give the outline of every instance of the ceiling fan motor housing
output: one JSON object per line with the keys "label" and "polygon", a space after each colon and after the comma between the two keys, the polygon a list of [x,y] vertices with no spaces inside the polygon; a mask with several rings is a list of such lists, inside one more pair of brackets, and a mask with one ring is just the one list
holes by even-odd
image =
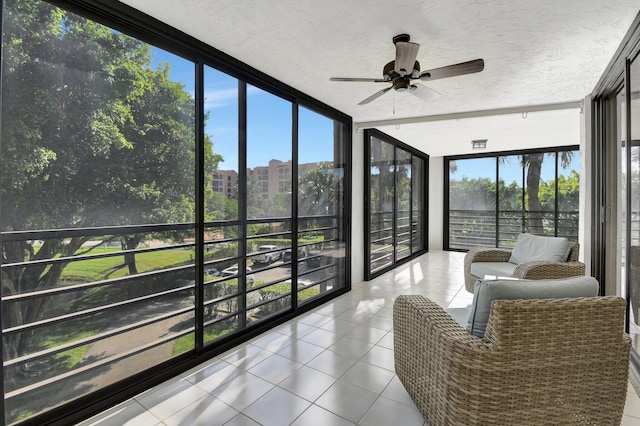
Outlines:
{"label": "ceiling fan motor housing", "polygon": [[395,61],[391,61],[384,66],[383,71],[383,78],[387,81],[393,82],[400,78],[408,78],[406,77],[416,78],[420,73],[420,65],[418,61],[415,61],[412,73],[410,73],[406,76],[402,76],[395,71]]}
{"label": "ceiling fan motor housing", "polygon": [[409,79],[405,77],[397,79],[393,82],[393,89],[399,92],[403,92],[408,90],[411,88],[411,84]]}

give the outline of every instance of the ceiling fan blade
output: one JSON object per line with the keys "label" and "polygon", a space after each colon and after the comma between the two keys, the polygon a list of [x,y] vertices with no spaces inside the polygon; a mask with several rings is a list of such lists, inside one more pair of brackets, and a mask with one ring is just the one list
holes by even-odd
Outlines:
{"label": "ceiling fan blade", "polygon": [[424,81],[429,81],[473,73],[481,72],[484,68],[484,62],[482,58],[470,61],[461,63],[438,68],[425,71],[420,74],[420,79]]}
{"label": "ceiling fan blade", "polygon": [[395,42],[396,48],[396,53],[394,69],[396,73],[400,74],[402,76],[412,73],[420,45],[415,43],[409,42],[397,41]]}
{"label": "ceiling fan blade", "polygon": [[388,80],[376,78],[348,78],[334,77],[329,79],[332,81],[353,82],[388,82]]}
{"label": "ceiling fan blade", "polygon": [[431,100],[436,98],[440,96],[440,93],[430,88],[419,83],[415,83],[410,86],[409,92],[422,99],[423,100]]}
{"label": "ceiling fan blade", "polygon": [[358,103],[358,105],[362,105],[367,104],[378,98],[387,92],[392,89],[393,85],[389,87],[381,90],[377,92],[365,99]]}

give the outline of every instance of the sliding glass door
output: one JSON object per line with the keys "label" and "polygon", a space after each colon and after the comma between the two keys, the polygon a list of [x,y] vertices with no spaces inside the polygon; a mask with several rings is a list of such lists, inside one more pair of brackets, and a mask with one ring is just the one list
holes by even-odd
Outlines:
{"label": "sliding glass door", "polygon": [[591,121],[593,158],[590,165],[592,170],[592,227],[591,274],[601,282],[602,294],[623,296],[628,302],[628,312],[626,320],[626,329],[633,339],[632,361],[636,368],[640,367],[640,261],[640,27],[635,26],[628,35],[629,41],[622,44],[623,48],[604,74],[595,90],[590,106],[592,110]]}
{"label": "sliding glass door", "polygon": [[428,156],[413,149],[377,130],[369,129],[365,131],[366,174],[365,179],[365,215],[366,219],[365,248],[369,261],[365,263],[365,279],[370,279],[392,268],[399,262],[416,256],[426,251],[426,209],[427,189],[426,178],[428,167]]}
{"label": "sliding glass door", "polygon": [[615,251],[617,264],[617,278],[620,285],[620,294],[628,299],[629,303],[628,329],[633,338],[634,346],[637,352],[640,347],[639,337],[640,311],[640,60],[637,59],[628,63],[625,84],[617,94],[615,105],[617,151],[619,155],[619,166],[618,185],[617,214],[618,231],[617,246]]}

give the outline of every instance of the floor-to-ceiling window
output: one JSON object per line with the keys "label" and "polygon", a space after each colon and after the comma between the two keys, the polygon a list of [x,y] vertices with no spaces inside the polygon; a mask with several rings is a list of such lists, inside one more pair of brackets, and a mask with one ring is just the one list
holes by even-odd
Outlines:
{"label": "floor-to-ceiling window", "polygon": [[513,247],[519,233],[528,232],[539,235],[562,236],[574,241],[578,241],[580,151],[574,146],[541,150],[532,150],[503,153],[445,157],[445,249],[464,250],[478,246],[501,247]]}
{"label": "floor-to-ceiling window", "polygon": [[594,219],[590,236],[593,240],[591,274],[600,280],[603,293],[609,295],[615,294],[625,297],[628,302],[627,329],[633,340],[632,360],[636,367],[640,367],[640,317],[640,95],[640,17],[638,17],[623,41],[617,56],[612,61],[595,88],[592,96],[590,121],[591,125],[591,147],[594,155],[589,166],[593,172],[591,183],[593,198],[592,215]]}
{"label": "floor-to-ceiling window", "polygon": [[636,352],[640,347],[640,249],[640,57],[636,56],[629,64],[628,71],[628,108],[625,108],[629,122],[625,139],[630,141],[626,150],[627,176],[628,187],[626,196],[628,201],[626,212],[626,234],[627,248],[629,255],[629,276],[626,281],[628,287],[625,292],[630,303],[630,312],[628,320],[630,329],[634,338],[634,345]]}
{"label": "floor-to-ceiling window", "polygon": [[365,245],[366,255],[369,261],[365,263],[365,279],[370,279],[394,267],[397,263],[415,256],[426,251],[426,212],[428,160],[428,156],[375,129],[367,129],[364,136],[365,144]]}
{"label": "floor-to-ceiling window", "polygon": [[140,18],[124,5],[107,8],[100,2],[87,1],[92,19],[85,18],[83,6],[60,1],[8,0],[2,2],[2,48],[0,158],[1,297],[3,373],[1,410],[4,424],[70,423],[154,384],[349,289],[348,242],[351,118],[267,77],[253,74],[249,68],[174,30]]}

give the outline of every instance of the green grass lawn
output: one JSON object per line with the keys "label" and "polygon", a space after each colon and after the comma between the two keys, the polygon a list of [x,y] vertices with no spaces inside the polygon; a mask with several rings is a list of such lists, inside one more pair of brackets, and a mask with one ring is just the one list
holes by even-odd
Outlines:
{"label": "green grass lawn", "polygon": [[[110,253],[115,253],[113,257],[98,258],[69,263],[64,269],[61,279],[61,284],[77,282],[88,282],[123,277],[129,275],[129,270],[124,264],[124,257],[119,247],[107,246],[99,246],[87,254],[92,255]],[[181,248],[170,249],[136,254],[135,259],[137,269],[139,273],[193,263],[194,259],[194,251]],[[85,345],[57,355],[57,359],[70,370],[82,362],[89,345]],[[93,335],[93,331],[82,330],[79,334],[75,335],[70,339],[66,333],[55,333],[47,338],[44,347],[53,347],[81,338]],[[193,349],[194,341],[193,333],[180,337],[175,343],[173,354],[176,355]],[[223,258],[234,255],[237,251],[237,247],[229,247],[207,253],[207,259]],[[214,341],[234,328],[224,329],[209,328],[205,330],[204,342]],[[290,292],[290,284],[282,284],[269,287],[270,292],[282,294]],[[318,292],[317,288],[303,290],[300,294],[300,301],[316,296]],[[94,292],[100,292],[104,289],[95,289]],[[86,297],[93,297],[97,296],[92,294]]]}
{"label": "green grass lawn", "polygon": [[[71,262],[65,268],[60,279],[64,282],[90,282],[104,279],[124,277],[129,273],[128,269],[124,264],[124,254],[110,257]],[[176,248],[145,253],[135,254],[136,267],[139,273],[186,264],[194,262],[194,250],[186,250],[182,248]],[[100,246],[90,251],[88,255],[111,253],[119,253],[122,249],[112,246]],[[237,255],[237,246],[230,251],[222,249],[223,253],[219,257],[216,250],[207,253],[207,259],[211,260],[217,258]],[[317,243],[322,242],[323,237],[300,238],[300,244]],[[281,243],[286,240],[277,240]]]}
{"label": "green grass lawn", "polygon": [[[112,257],[95,259],[73,262],[66,266],[61,277],[63,281],[76,281],[87,282],[110,278],[116,278],[128,275],[128,269],[124,264],[124,255],[119,255]],[[135,257],[136,265],[138,272],[144,272],[188,263],[193,261],[194,256],[192,251],[181,249],[172,249],[138,254]],[[92,251],[91,254],[99,254],[111,252],[119,252],[119,249],[109,247],[105,249],[99,248]]]}

